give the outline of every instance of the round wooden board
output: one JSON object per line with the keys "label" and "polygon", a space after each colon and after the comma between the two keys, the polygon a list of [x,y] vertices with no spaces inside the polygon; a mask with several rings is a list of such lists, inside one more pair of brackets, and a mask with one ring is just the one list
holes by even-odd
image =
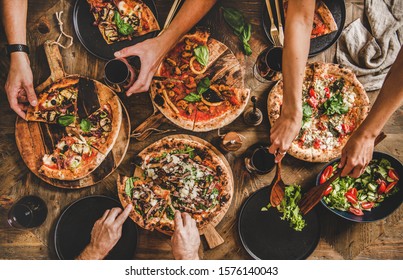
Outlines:
{"label": "round wooden board", "polygon": [[[230,174],[229,182],[230,190],[230,199],[228,202],[228,207],[226,211],[222,211],[216,216],[210,222],[204,229],[200,230],[201,235],[205,234],[212,226],[213,228],[219,224],[225,215],[231,205],[234,192],[234,182],[232,170],[228,162],[223,154],[216,148],[211,144],[204,140],[198,137],[190,135],[184,134],[173,135],[167,136],[159,140],[142,150],[138,155],[141,157],[149,147],[153,145],[157,145],[161,141],[168,138],[173,138],[176,140],[184,139],[185,140],[190,140],[196,142],[205,146],[214,152],[221,160],[223,164],[227,170],[228,174]],[[136,166],[134,172],[134,176],[141,176],[143,172],[141,168]]]}
{"label": "round wooden board", "polygon": [[15,133],[17,146],[22,158],[30,170],[41,179],[51,185],[62,188],[75,189],[87,187],[95,184],[101,181],[110,175],[121,163],[127,151],[130,140],[130,130],[131,128],[129,115],[125,107],[113,91],[103,84],[95,80],[87,79],[94,82],[96,86],[101,88],[105,91],[109,91],[120,105],[122,109],[122,120],[118,136],[115,144],[112,149],[107,155],[102,163],[94,170],[86,176],[78,180],[70,181],[65,181],[49,178],[38,172],[41,165],[43,155],[52,151],[57,141],[65,131],[66,129],[56,124],[49,124],[37,122],[28,122],[18,117],[16,123],[16,128]]}

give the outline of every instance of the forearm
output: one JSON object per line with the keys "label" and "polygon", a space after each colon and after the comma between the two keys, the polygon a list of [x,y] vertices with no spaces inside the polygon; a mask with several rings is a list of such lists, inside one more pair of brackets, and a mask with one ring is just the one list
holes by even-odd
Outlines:
{"label": "forearm", "polygon": [[27,0],[10,1],[8,0],[1,0],[3,23],[7,39],[9,44],[26,44],[26,30],[27,8]]}
{"label": "forearm", "polygon": [[393,113],[402,105],[403,99],[403,84],[401,80],[403,69],[403,49],[402,47],[395,62],[390,70],[378,96],[368,116],[359,128],[358,128],[356,133],[360,134],[364,137],[369,138],[375,138],[380,132]]}
{"label": "forearm", "polygon": [[302,114],[302,85],[305,72],[305,68],[309,52],[310,42],[310,36],[312,28],[312,24],[315,4],[315,1],[297,0],[289,1],[285,28],[285,38],[282,63],[282,68],[284,84],[284,88],[283,113],[297,115],[299,118]]}
{"label": "forearm", "polygon": [[210,10],[217,0],[202,0],[204,1],[196,0],[186,0],[181,8],[175,17],[172,21],[170,25],[164,32],[161,36],[163,35],[166,48],[169,49],[175,44],[176,44],[179,38],[180,38],[193,27],[196,23],[200,21],[203,16]]}

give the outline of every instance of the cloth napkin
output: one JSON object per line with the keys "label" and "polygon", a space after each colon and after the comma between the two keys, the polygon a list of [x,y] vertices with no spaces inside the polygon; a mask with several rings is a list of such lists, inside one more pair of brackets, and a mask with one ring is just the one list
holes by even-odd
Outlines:
{"label": "cloth napkin", "polygon": [[391,66],[395,60],[403,42],[403,0],[365,0],[365,13],[370,27],[365,27],[360,19],[355,20],[343,31],[338,42],[336,58],[338,63],[349,67],[353,70],[367,91],[377,90],[381,88],[386,75]]}

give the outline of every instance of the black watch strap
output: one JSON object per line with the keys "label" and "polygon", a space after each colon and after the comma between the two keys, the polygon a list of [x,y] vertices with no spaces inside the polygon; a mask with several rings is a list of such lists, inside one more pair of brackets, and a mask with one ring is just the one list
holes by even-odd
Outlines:
{"label": "black watch strap", "polygon": [[29,54],[29,49],[27,45],[21,44],[7,44],[6,47],[6,52],[7,56],[10,56],[11,53],[16,52],[24,52],[28,54]]}

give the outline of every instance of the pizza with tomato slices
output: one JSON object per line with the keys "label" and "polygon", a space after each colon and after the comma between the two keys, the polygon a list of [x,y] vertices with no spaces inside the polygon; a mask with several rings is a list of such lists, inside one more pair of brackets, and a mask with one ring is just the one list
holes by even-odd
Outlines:
{"label": "pizza with tomato slices", "polygon": [[[367,115],[369,110],[369,99],[362,85],[357,79],[352,71],[340,65],[327,63],[313,63],[306,67],[302,91],[302,98],[303,118],[301,130],[296,138],[292,143],[288,153],[293,156],[300,159],[312,162],[326,162],[340,156],[342,149],[355,129],[360,125]],[[272,126],[281,114],[281,110],[283,98],[283,82],[279,81],[270,92],[268,100],[268,111],[270,123]]]}
{"label": "pizza with tomato slices", "polygon": [[[316,3],[313,21],[313,25],[311,33],[311,39],[329,34],[338,30],[338,28],[334,18],[330,10],[323,1],[316,1]],[[288,4],[288,0],[283,2],[284,12],[285,17],[287,13]]]}
{"label": "pizza with tomato slices", "polygon": [[140,0],[86,0],[90,6],[90,10],[95,18],[94,25],[98,27],[105,41],[109,44],[126,40],[130,40],[134,37],[141,36],[160,29],[157,21],[154,15],[148,6]]}
{"label": "pizza with tomato slices", "polygon": [[196,131],[207,131],[219,128],[229,124],[242,113],[248,101],[250,91],[244,88],[243,77],[243,72],[238,61],[232,52],[222,43],[210,37],[210,33],[205,29],[197,29],[194,33],[185,35],[167,55],[159,67],[151,85],[150,94],[155,105],[165,116],[175,124],[186,129]]}
{"label": "pizza with tomato slices", "polygon": [[124,208],[128,203],[134,206],[130,216],[139,226],[149,230],[156,229],[171,236],[174,230],[174,214],[175,210],[188,213],[195,219],[199,230],[203,230],[208,223],[218,223],[229,207],[231,202],[233,191],[233,178],[227,163],[213,150],[193,137],[181,135],[174,135],[163,138],[151,145],[141,152],[135,162],[137,166],[133,177],[119,176],[117,184],[119,197]]}

